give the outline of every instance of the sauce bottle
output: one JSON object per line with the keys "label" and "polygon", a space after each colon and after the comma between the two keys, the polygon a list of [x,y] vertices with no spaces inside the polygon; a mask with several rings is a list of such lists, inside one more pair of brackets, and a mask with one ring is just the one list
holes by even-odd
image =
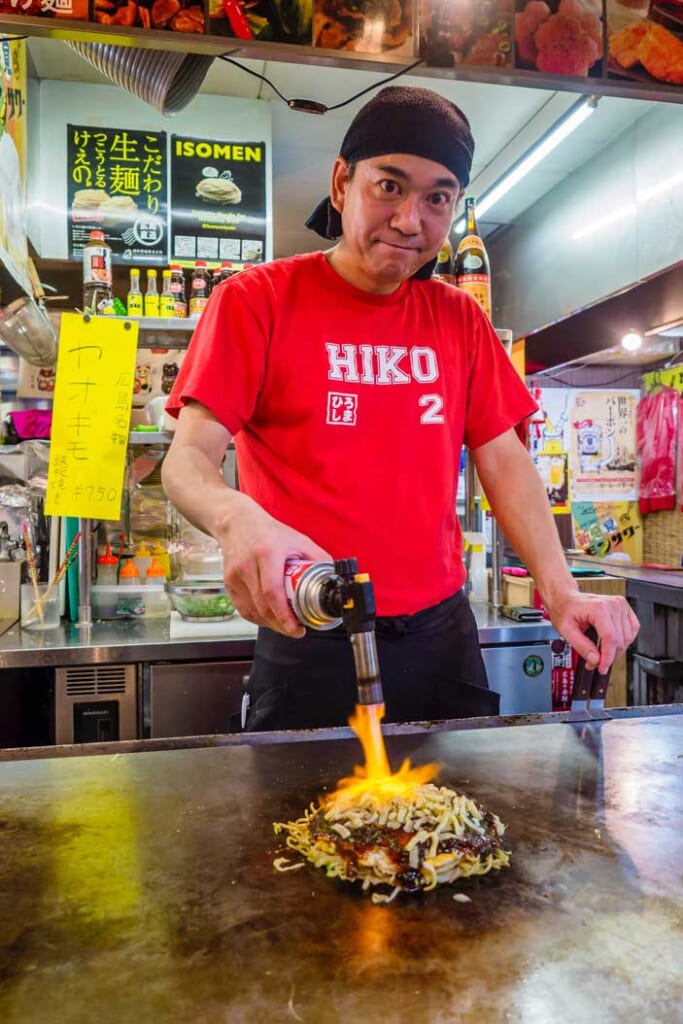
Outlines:
{"label": "sauce bottle", "polygon": [[491,299],[491,283],[489,258],[478,228],[476,220],[474,197],[468,196],[465,201],[466,223],[465,233],[458,245],[455,258],[454,272],[457,286],[468,292],[478,303],[490,320],[492,314]]}
{"label": "sauce bottle", "polygon": [[191,290],[189,305],[189,316],[197,320],[201,315],[208,301],[210,290],[210,275],[204,260],[197,260],[195,264],[195,268],[192,275]]}
{"label": "sauce bottle", "polygon": [[83,248],[83,311],[95,314],[113,314],[113,296],[112,279],[111,248],[105,239],[104,231],[99,230],[92,230],[88,241]]}
{"label": "sauce bottle", "polygon": [[[151,618],[167,618],[170,614],[170,604],[166,593],[164,589],[145,595],[145,616]],[[163,566],[156,557],[152,557],[146,571],[145,578],[146,585],[164,587],[166,574]]]}
{"label": "sauce bottle", "polygon": [[220,281],[226,280],[238,273],[237,267],[235,269],[230,261],[222,261],[220,267],[219,275],[220,277]]}
{"label": "sauce bottle", "polygon": [[159,317],[160,313],[160,298],[157,286],[157,270],[149,268],[146,273],[147,279],[147,286],[144,301],[144,317]]}
{"label": "sauce bottle", "polygon": [[152,560],[152,554],[143,540],[139,544],[134,556],[134,561],[138,571],[141,580],[144,580],[146,572]]}
{"label": "sauce bottle", "polygon": [[121,565],[119,573],[119,584],[123,586],[135,587],[140,585],[140,574],[137,566],[133,558],[127,558]]}
{"label": "sauce bottle", "polygon": [[97,584],[102,585],[115,586],[117,583],[118,565],[118,558],[112,553],[111,546],[108,542],[105,548],[105,552],[97,557]]}
{"label": "sauce bottle", "polygon": [[161,543],[158,542],[153,545],[151,553],[153,558],[157,560],[164,570],[165,575],[168,580],[171,576],[170,559],[168,551]]}
{"label": "sauce bottle", "polygon": [[131,268],[130,273],[130,285],[127,297],[127,315],[133,317],[141,317],[143,314],[143,299],[140,286],[140,273],[139,269]]}
{"label": "sauce bottle", "polygon": [[187,317],[187,303],[185,291],[185,278],[184,273],[180,265],[175,264],[170,267],[171,274],[170,285],[174,300],[176,317]]}
{"label": "sauce bottle", "polygon": [[171,269],[165,269],[162,273],[162,290],[160,298],[160,317],[176,317],[176,312],[175,297],[171,285]]}
{"label": "sauce bottle", "polygon": [[454,265],[454,253],[450,242],[447,238],[438,254],[435,268],[432,275],[448,283],[455,285],[456,281],[453,275]]}

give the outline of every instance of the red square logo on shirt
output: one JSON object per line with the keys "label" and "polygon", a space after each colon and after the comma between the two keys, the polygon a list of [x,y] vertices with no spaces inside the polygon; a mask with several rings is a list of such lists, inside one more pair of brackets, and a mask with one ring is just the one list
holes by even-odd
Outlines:
{"label": "red square logo on shirt", "polygon": [[355,426],[357,417],[358,395],[334,392],[329,392],[327,404],[327,424]]}

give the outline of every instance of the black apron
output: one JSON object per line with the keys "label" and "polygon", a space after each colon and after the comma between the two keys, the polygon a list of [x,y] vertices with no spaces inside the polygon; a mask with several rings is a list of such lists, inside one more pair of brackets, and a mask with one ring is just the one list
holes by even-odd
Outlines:
{"label": "black apron", "polygon": [[[387,722],[436,720],[498,714],[499,695],[489,690],[474,617],[465,594],[461,590],[439,604],[410,616],[377,617],[376,635]],[[247,685],[248,705],[245,728],[249,731],[332,727],[346,725],[357,701],[354,662],[350,641],[343,626],[326,632],[307,630],[305,637],[297,640],[263,627],[258,630],[254,662]]]}

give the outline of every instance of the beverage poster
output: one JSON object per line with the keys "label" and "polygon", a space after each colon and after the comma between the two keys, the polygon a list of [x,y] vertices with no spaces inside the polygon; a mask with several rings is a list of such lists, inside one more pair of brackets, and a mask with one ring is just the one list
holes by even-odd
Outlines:
{"label": "beverage poster", "polygon": [[80,259],[91,230],[102,230],[111,249],[113,262],[155,265],[166,264],[168,255],[167,220],[168,216],[166,132],[133,130],[73,125],[67,127],[68,189],[68,234],[70,259]]}
{"label": "beverage poster", "polygon": [[607,0],[607,32],[608,50],[607,73],[609,77],[650,85],[657,83],[683,86],[683,0]]}
{"label": "beverage poster", "polygon": [[27,67],[26,40],[13,39],[6,37],[0,40],[0,136],[6,131],[14,141],[19,161],[22,192],[25,192],[26,182],[27,138]]}
{"label": "beverage poster", "polygon": [[623,502],[572,502],[571,507],[575,547],[593,556],[604,557],[609,554],[622,553],[628,555],[632,562],[638,564],[642,562],[643,554],[643,536],[642,523],[637,501]]}
{"label": "beverage poster", "polygon": [[231,142],[183,137],[172,135],[171,140],[171,261],[190,265],[197,259],[203,259],[210,263],[225,261],[241,264],[263,262],[266,251],[267,214],[266,201],[266,146],[264,142]]}
{"label": "beverage poster", "polygon": [[529,420],[527,443],[530,452],[535,462],[540,452],[568,451],[569,438],[570,407],[572,395],[571,389],[563,388],[549,388],[531,387],[530,394],[539,407]]}
{"label": "beverage poster", "polygon": [[23,290],[30,295],[32,291],[28,268],[29,264],[24,199],[26,156],[26,43],[22,40],[5,39],[0,40],[0,262]]}
{"label": "beverage poster", "polygon": [[636,408],[640,393],[636,390],[611,390],[591,389],[573,391],[570,412],[570,497],[572,501],[587,501],[604,500],[633,501],[637,499],[636,430]]}
{"label": "beverage poster", "polygon": [[543,450],[534,458],[544,484],[550,505],[554,514],[562,514],[570,512],[569,497],[569,482],[568,453],[564,451]]}

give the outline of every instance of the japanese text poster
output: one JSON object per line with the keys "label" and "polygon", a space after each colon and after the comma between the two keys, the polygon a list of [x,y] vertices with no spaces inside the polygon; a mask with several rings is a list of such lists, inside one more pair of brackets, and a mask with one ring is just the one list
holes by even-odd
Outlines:
{"label": "japanese text poster", "polygon": [[89,0],[0,0],[0,12],[15,15],[23,15],[29,17],[41,17],[63,19],[75,19],[87,21],[89,17]]}
{"label": "japanese text poster", "polygon": [[4,266],[23,290],[30,294],[31,290],[24,204],[26,157],[26,45],[24,40],[0,39],[0,264]]}
{"label": "japanese text poster", "polygon": [[131,130],[67,125],[69,257],[79,259],[91,230],[102,230],[112,250],[112,259],[114,263],[166,264],[168,256],[167,230],[168,208],[167,167],[167,137],[165,132]]}
{"label": "japanese text poster", "polygon": [[599,557],[604,557],[609,554],[626,553],[635,564],[642,562],[643,552],[643,539],[642,524],[637,501],[626,502],[572,502],[572,516],[575,546],[588,554]]}
{"label": "japanese text poster", "polygon": [[639,394],[637,390],[608,390],[593,389],[573,392],[570,413],[570,496],[573,501],[615,500],[630,501],[637,499],[636,431],[636,410]]}
{"label": "japanese text poster", "polygon": [[45,507],[46,514],[112,520],[120,519],[126,456],[129,434],[138,331],[136,321],[118,321],[105,317],[94,317],[88,320],[77,314],[62,314],[54,399],[48,483]]}
{"label": "japanese text poster", "polygon": [[266,145],[262,142],[224,142],[171,136],[171,259],[182,264],[201,259],[214,263],[229,261],[237,264],[262,262],[265,258],[267,221],[266,204]]}
{"label": "japanese text poster", "polygon": [[566,513],[570,512],[569,498],[568,452],[549,450],[551,451],[540,451],[534,459],[544,484],[550,505],[555,514]]}

